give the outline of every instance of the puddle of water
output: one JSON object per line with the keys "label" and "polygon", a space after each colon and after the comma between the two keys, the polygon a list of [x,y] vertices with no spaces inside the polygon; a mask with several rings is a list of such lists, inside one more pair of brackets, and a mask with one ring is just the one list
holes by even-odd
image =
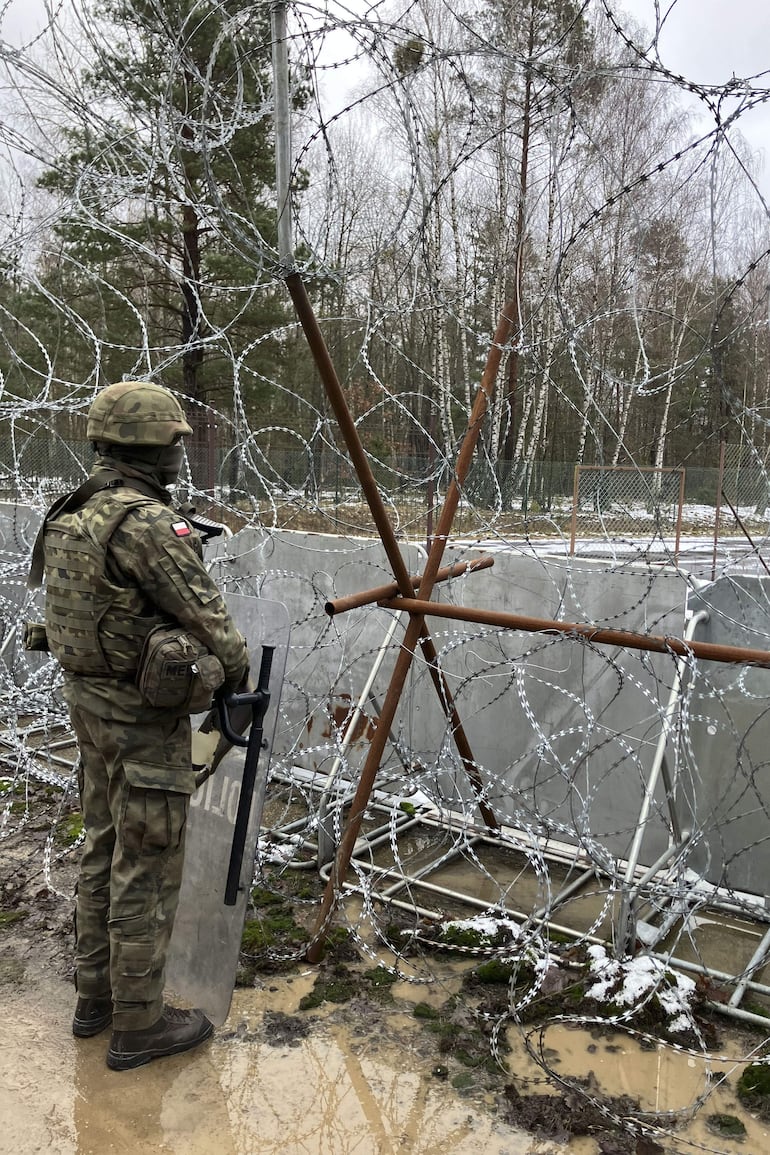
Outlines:
{"label": "puddle of water", "polygon": [[[544,1054],[548,1066],[564,1079],[594,1077],[596,1090],[610,1096],[626,1095],[639,1102],[641,1110],[658,1113],[677,1112],[680,1122],[675,1133],[689,1144],[701,1145],[708,1151],[722,1153],[767,1151],[770,1130],[747,1112],[739,1103],[733,1089],[744,1068],[741,1050],[733,1058],[728,1051],[712,1056],[691,1056],[664,1044],[646,1051],[631,1037],[621,1033],[597,1039],[585,1029],[555,1025],[531,1036],[533,1046]],[[508,1062],[516,1083],[532,1083],[525,1089],[531,1093],[554,1093],[545,1081],[543,1069],[526,1051],[519,1031],[512,1029],[508,1032],[512,1050]],[[747,1132],[742,1143],[709,1132],[706,1119],[715,1114],[734,1115],[742,1121]],[[689,1114],[699,1105],[698,1113],[691,1119]],[[702,1097],[707,1100],[699,1106]]]}
{"label": "puddle of water", "polygon": [[[677,958],[696,963],[726,974],[740,974],[753,956],[767,928],[761,924],[748,922],[719,912],[709,912],[703,915],[691,916],[683,930],[679,924],[659,948],[662,952],[671,951]],[[754,976],[757,981],[767,982],[767,977],[759,970]]]}
{"label": "puddle of water", "polygon": [[[31,974],[25,986],[3,985],[3,1027],[0,1059],[0,1151],[23,1155],[52,1151],[62,1155],[416,1155],[597,1155],[594,1138],[575,1139],[567,1146],[539,1139],[501,1124],[431,1075],[431,1062],[410,1049],[408,1029],[397,1030],[391,1040],[362,1023],[347,1030],[323,1021],[323,1010],[302,1018],[315,1024],[299,1045],[270,1046],[264,1039],[264,1011],[295,1015],[301,997],[312,989],[317,972],[310,967],[303,975],[267,977],[261,989],[236,991],[229,1022],[201,1049],[125,1073],[110,1072],[104,1062],[108,1034],[76,1042],[69,1033],[74,994],[70,984]],[[770,1131],[739,1106],[733,1092],[745,1058],[746,1038],[709,1060],[684,1054],[664,1045],[644,1051],[631,1036],[595,1037],[585,1029],[555,1024],[532,1036],[533,1045],[542,1046],[548,1066],[565,1079],[593,1076],[598,1094],[630,1096],[649,1112],[680,1112],[674,1138],[662,1144],[672,1151],[691,1145],[727,1155],[768,1150]],[[558,1084],[548,1084],[542,1068],[528,1055],[518,1028],[508,1029],[510,1079],[522,1093],[559,1094]],[[453,966],[448,966],[445,982],[395,984],[394,1023],[413,1022],[408,1005],[420,1000],[440,1006],[453,987]],[[714,1135],[707,1129],[706,1116],[719,1113],[737,1115],[748,1129],[743,1145]],[[687,1115],[707,1095],[694,1120]]]}
{"label": "puddle of water", "polygon": [[74,991],[67,983],[44,980],[21,989],[5,987],[3,1044],[0,1053],[0,1150],[17,1153],[55,1152],[59,1155],[332,1155],[479,1155],[520,1155],[553,1150],[466,1107],[445,1085],[431,1078],[422,1061],[367,1035],[364,1023],[359,1037],[318,1024],[300,1046],[271,1047],[261,1037],[262,1013],[267,1009],[293,1014],[301,996],[313,986],[315,971],[292,980],[277,979],[270,989],[236,992],[231,1017],[210,1043],[189,1054],[159,1061],[134,1071],[111,1073],[103,1061],[109,1035],[75,1041],[69,1033]]}

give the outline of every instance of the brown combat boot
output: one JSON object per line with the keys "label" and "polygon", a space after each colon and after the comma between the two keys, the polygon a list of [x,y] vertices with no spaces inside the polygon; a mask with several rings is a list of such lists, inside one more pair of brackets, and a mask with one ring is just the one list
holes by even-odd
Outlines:
{"label": "brown combat boot", "polygon": [[78,997],[72,1027],[72,1032],[75,1037],[82,1038],[92,1037],[98,1034],[111,1024],[113,1012],[112,1000],[110,994],[98,997]]}
{"label": "brown combat boot", "polygon": [[113,1030],[106,1061],[109,1068],[116,1070],[131,1069],[145,1064],[156,1058],[178,1054],[194,1047],[206,1040],[212,1034],[213,1025],[200,1010],[183,1010],[165,1005],[160,1019],[150,1027],[138,1030]]}

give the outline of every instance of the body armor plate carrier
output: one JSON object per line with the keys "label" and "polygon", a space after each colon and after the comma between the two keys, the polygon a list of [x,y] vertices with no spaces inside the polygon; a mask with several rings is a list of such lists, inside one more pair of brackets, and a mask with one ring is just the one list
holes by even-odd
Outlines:
{"label": "body armor plate carrier", "polygon": [[46,629],[49,648],[66,672],[89,677],[135,678],[146,634],[164,620],[151,612],[136,586],[125,587],[113,582],[107,574],[107,548],[112,534],[131,511],[153,503],[152,499],[128,489],[108,488],[89,499],[87,507],[54,515],[45,525],[44,542],[46,581]]}

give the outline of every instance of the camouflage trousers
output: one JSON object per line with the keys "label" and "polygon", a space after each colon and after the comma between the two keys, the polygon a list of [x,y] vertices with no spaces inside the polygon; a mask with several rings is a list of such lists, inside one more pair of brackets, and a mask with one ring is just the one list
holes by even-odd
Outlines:
{"label": "camouflage trousers", "polygon": [[86,837],[78,875],[76,903],[76,983],[81,997],[96,997],[112,992],[115,1030],[134,1030],[150,1026],[162,1012],[165,961],[177,906],[183,866],[185,830],[190,796],[195,787],[191,759],[191,730],[189,717],[131,724],[106,720],[71,704],[70,713],[80,753],[79,786]]}

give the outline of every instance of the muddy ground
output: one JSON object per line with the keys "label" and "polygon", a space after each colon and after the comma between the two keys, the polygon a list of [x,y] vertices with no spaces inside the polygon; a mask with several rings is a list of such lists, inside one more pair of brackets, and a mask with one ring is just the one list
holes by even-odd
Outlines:
{"label": "muddy ground", "polygon": [[7,816],[0,848],[0,988],[4,1006],[0,1064],[0,1152],[123,1153],[209,1155],[339,1155],[395,1152],[490,1155],[652,1155],[697,1147],[716,1152],[766,1150],[769,1134],[760,1105],[749,1111],[735,1093],[746,1056],[765,1053],[765,1035],[704,1017],[709,1054],[615,1031],[595,1022],[566,1027],[556,1020],[570,1004],[567,990],[553,990],[524,1025],[504,1021],[509,984],[479,980],[478,959],[425,945],[399,956],[337,930],[320,965],[305,963],[303,945],[315,917],[320,886],[313,874],[264,871],[255,888],[243,941],[239,981],[228,1022],[200,1050],[125,1073],[108,1072],[103,1060],[108,1035],[76,1042],[69,1031],[73,1006],[71,900],[76,866],[77,812],[54,791],[34,785],[37,797]]}

